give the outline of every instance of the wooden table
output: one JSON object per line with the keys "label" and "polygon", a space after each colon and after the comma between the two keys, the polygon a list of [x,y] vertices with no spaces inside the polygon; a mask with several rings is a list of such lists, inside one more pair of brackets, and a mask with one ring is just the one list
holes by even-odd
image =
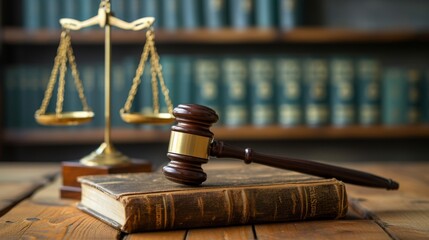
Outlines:
{"label": "wooden table", "polygon": [[0,163],[0,239],[156,239],[297,239],[429,239],[429,163],[410,163],[403,162],[399,163],[356,164],[347,166],[368,171],[397,180],[401,185],[399,191],[388,191],[347,185],[350,205],[348,216],[344,219],[336,220],[297,222],[240,226],[218,228],[194,229],[164,232],[141,233],[125,235],[75,208],[76,201],[59,199],[59,190],[61,179],[59,175],[59,165],[53,164],[22,164]]}

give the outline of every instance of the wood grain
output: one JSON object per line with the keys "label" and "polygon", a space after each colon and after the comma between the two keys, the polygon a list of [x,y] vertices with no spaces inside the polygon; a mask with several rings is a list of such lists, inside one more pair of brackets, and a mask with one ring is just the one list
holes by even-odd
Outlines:
{"label": "wood grain", "polygon": [[38,189],[53,179],[59,173],[59,166],[56,164],[34,164],[30,169],[26,163],[0,163],[0,216],[4,215],[7,212],[15,205],[32,194]]}
{"label": "wood grain", "polygon": [[348,191],[350,198],[350,206],[361,215],[374,220],[385,229],[387,233],[396,239],[429,239],[429,183],[427,173],[429,170],[429,165],[421,163],[411,164],[395,163],[393,164],[385,164],[383,168],[375,165],[359,166],[360,169],[391,176],[401,183],[399,191],[386,192],[373,189],[364,189],[354,186],[348,186]]}
{"label": "wood grain", "polygon": [[169,231],[157,232],[137,233],[125,235],[123,239],[126,240],[181,240],[185,239],[185,238],[187,231],[185,230],[180,230],[176,231]]}
{"label": "wood grain", "polygon": [[233,227],[216,228],[194,229],[188,230],[188,233],[185,240],[215,239],[234,240],[246,240],[255,238],[253,231],[252,226],[231,226]]}
{"label": "wood grain", "polygon": [[301,239],[334,240],[336,239],[341,240],[346,239],[351,240],[356,239],[377,240],[390,239],[390,237],[385,233],[383,229],[374,222],[370,220],[358,220],[354,221],[344,220],[339,220],[335,221],[314,221],[291,223],[270,224],[256,225],[255,227],[257,239],[280,239],[278,240],[289,239],[299,240]]}

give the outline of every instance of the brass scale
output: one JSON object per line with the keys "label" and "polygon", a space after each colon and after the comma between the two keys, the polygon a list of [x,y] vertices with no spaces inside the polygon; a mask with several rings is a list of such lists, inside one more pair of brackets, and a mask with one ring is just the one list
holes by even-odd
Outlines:
{"label": "brass scale", "polygon": [[[110,92],[111,78],[111,27],[114,26],[124,30],[130,30],[135,31],[146,30],[146,40],[131,88],[124,106],[120,111],[121,118],[127,123],[160,124],[168,124],[174,122],[173,109],[172,103],[169,97],[169,91],[165,84],[162,73],[162,68],[160,64],[154,41],[155,36],[152,26],[155,20],[153,17],[146,17],[138,19],[132,22],[126,22],[113,16],[111,9],[111,0],[101,0],[97,15],[89,19],[83,21],[67,18],[60,19],[62,30],[60,41],[54,63],[41,106],[35,113],[35,119],[39,124],[59,126],[64,125],[77,125],[89,122],[93,119],[94,113],[88,105],[84,92],[84,88],[79,76],[71,43],[70,31],[79,30],[91,26],[98,25],[105,30],[105,106],[105,118],[104,141],[96,150],[80,160],[81,163],[88,166],[110,166],[129,163],[132,160],[115,149],[111,142]],[[149,58],[150,62],[153,113],[147,114],[142,114],[138,112],[130,112],[131,107],[141,82],[141,78],[144,71],[146,62]],[[67,68],[67,60],[70,66],[73,78],[83,109],[79,111],[63,112],[64,93],[65,85],[65,79]],[[47,112],[48,105],[51,100],[57,80],[58,77],[56,105],[55,112],[51,113]],[[169,112],[161,113],[159,109],[159,85]]]}

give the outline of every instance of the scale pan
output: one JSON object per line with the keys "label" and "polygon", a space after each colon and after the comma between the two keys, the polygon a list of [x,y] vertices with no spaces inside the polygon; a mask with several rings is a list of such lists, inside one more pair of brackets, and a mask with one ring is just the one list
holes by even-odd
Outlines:
{"label": "scale pan", "polygon": [[93,119],[94,115],[94,112],[90,111],[73,111],[71,112],[66,112],[58,114],[54,113],[48,114],[43,114],[37,115],[35,116],[36,120],[39,124],[45,125],[49,125],[68,126],[78,125],[89,122]]}
{"label": "scale pan", "polygon": [[141,123],[154,124],[169,124],[174,122],[175,118],[172,114],[168,113],[149,114],[133,113],[125,113],[121,112],[121,117],[125,122],[130,123],[137,124]]}

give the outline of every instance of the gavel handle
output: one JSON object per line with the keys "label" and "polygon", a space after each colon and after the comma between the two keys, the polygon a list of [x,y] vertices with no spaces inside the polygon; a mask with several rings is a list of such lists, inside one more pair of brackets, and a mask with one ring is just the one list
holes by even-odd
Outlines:
{"label": "gavel handle", "polygon": [[215,140],[211,143],[210,152],[210,156],[221,158],[225,157],[228,158],[236,158],[244,160],[247,164],[253,162],[273,167],[295,171],[308,174],[326,178],[335,178],[344,182],[363,186],[379,188],[385,188],[389,190],[399,189],[399,184],[391,179],[383,178],[369,173],[321,163],[313,161],[291,158],[261,154],[253,151],[251,148],[244,149],[224,144],[224,142]]}

